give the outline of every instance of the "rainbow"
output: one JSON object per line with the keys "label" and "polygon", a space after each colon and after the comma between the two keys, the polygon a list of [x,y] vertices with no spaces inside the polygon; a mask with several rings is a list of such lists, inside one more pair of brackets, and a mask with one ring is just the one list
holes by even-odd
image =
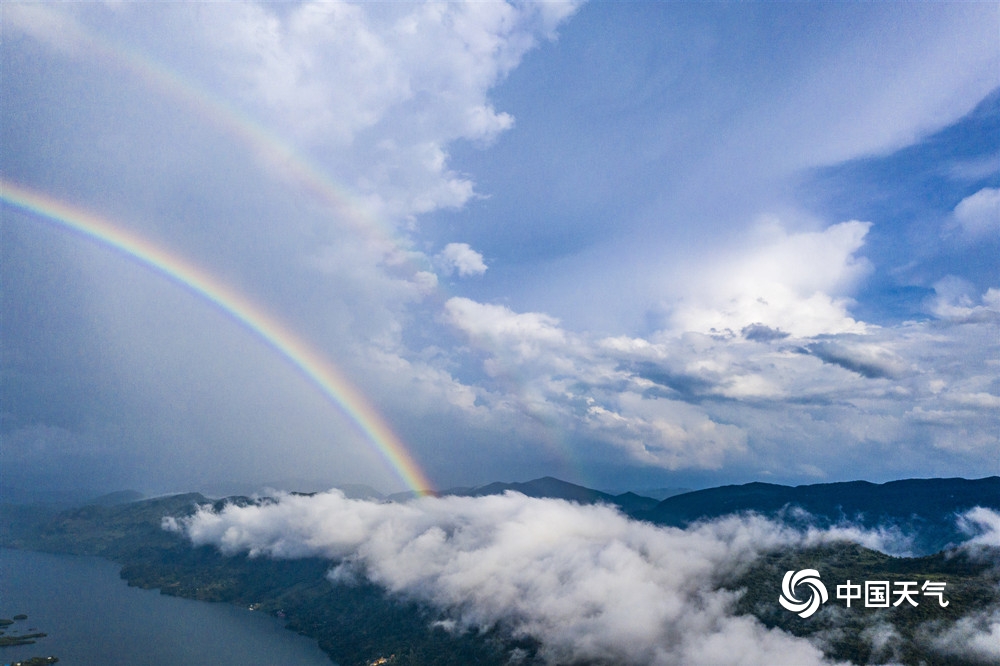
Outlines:
{"label": "rainbow", "polygon": [[10,182],[0,180],[0,201],[51,221],[120,252],[154,270],[206,300],[235,319],[291,363],[349,418],[357,425],[408,488],[418,494],[433,492],[434,486],[383,418],[364,396],[329,362],[320,354],[260,307],[210,274],[138,236],[87,212]]}
{"label": "rainbow", "polygon": [[[224,101],[215,93],[146,54],[114,42],[41,4],[22,4],[13,7],[3,15],[7,22],[55,48],[86,53],[88,58],[103,58],[130,73],[160,95],[185,105],[250,148],[258,159],[273,169],[275,173],[309,193],[327,209],[337,214],[337,219],[360,232],[387,252],[404,251],[398,254],[410,261],[406,245],[390,224],[370,213],[363,200],[332,179],[319,164],[298,147],[283,139],[247,114]],[[54,23],[60,27],[56,32],[45,27]]]}

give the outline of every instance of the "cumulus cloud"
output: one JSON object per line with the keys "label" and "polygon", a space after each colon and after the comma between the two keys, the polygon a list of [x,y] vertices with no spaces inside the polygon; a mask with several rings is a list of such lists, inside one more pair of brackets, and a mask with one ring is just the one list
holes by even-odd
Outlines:
{"label": "cumulus cloud", "polygon": [[923,457],[941,449],[972,460],[995,443],[992,429],[997,401],[990,367],[997,348],[988,296],[953,313],[956,318],[886,327],[867,326],[864,332],[801,337],[758,322],[720,334],[660,332],[645,338],[622,336],[599,338],[566,330],[557,319],[540,312],[518,313],[505,306],[478,303],[462,297],[446,302],[446,322],[464,334],[473,347],[466,360],[477,362],[493,382],[477,403],[496,418],[482,422],[492,427],[509,420],[513,404],[574,436],[615,446],[639,463],[670,469],[714,469],[752,457],[767,470],[787,467],[787,445],[794,445],[798,469],[818,478],[844,468],[854,446],[897,447],[900,442],[918,442]]}
{"label": "cumulus cloud", "polygon": [[[674,470],[721,468],[747,479],[769,474],[856,475],[861,451],[879,458],[882,472],[980,469],[982,453],[995,450],[998,289],[977,290],[958,278],[942,279],[927,307],[938,321],[879,328],[854,319],[851,296],[870,268],[861,255],[870,224],[851,220],[810,232],[775,223],[744,236],[729,225],[748,209],[725,214],[700,253],[679,242],[676,254],[699,255],[650,290],[626,284],[606,291],[611,299],[663,300],[662,317],[640,325],[638,317],[613,322],[597,337],[570,326],[572,306],[559,311],[481,303],[469,298],[433,299],[441,275],[476,276],[487,270],[482,255],[464,243],[448,243],[435,257],[414,248],[439,247],[449,239],[418,237],[415,215],[461,206],[477,195],[473,179],[449,165],[455,142],[486,146],[518,121],[493,103],[492,89],[576,10],[576,3],[371,3],[307,2],[298,4],[8,4],[4,23],[39,56],[18,60],[11,83],[44,91],[69,115],[37,113],[42,96],[10,96],[27,136],[48,136],[56,158],[37,173],[97,199],[94,207],[171,243],[242,286],[314,341],[373,397],[434,476],[458,475],[545,432],[592,471],[610,446],[633,462]],[[135,281],[117,279],[93,302],[120,309],[115,321],[98,308],[92,320],[108,331],[108,367],[148,367],[156,421],[173,434],[180,419],[161,415],[162,377],[183,367],[175,341],[194,328],[189,320],[149,333],[126,305],[152,303],[137,290],[130,301],[122,295]],[[954,211],[955,230],[980,238],[995,227],[995,188],[968,196]],[[777,143],[733,131],[740,146],[753,146],[753,170],[760,164],[759,143],[785,156],[793,133],[768,110],[761,124],[782,135]],[[586,259],[585,269],[559,272],[572,287],[557,297],[563,304],[588,276],[606,286],[615,278]],[[706,181],[732,183],[720,167],[735,153],[705,151]],[[7,161],[29,181],[46,155],[20,151]],[[844,132],[809,132],[799,148],[810,152],[825,135],[842,151]],[[430,416],[475,440],[441,437],[418,419]],[[712,190],[694,189],[689,209],[705,217]],[[673,265],[659,239],[641,240],[661,265]],[[900,123],[849,123],[852,130],[897,131]],[[782,114],[812,119],[801,104],[782,104]],[[955,35],[983,22],[969,15],[948,31]],[[53,448],[63,434],[38,431],[31,436]],[[128,342],[107,321],[132,322]],[[174,120],[170,130],[150,132],[151,119]],[[93,93],[80,105],[72,97],[81,85]],[[116,455],[134,445],[131,437],[120,437]],[[800,88],[812,108],[818,88]],[[864,72],[879,91],[885,76]],[[585,310],[602,311],[600,301],[586,300]],[[517,284],[512,302],[532,291]],[[887,95],[887,99],[912,103],[912,95]],[[551,462],[525,455],[538,470]]]}
{"label": "cumulus cloud", "polygon": [[715,422],[702,411],[691,405],[677,400],[647,398],[627,392],[620,395],[618,411],[613,411],[598,404],[592,398],[587,409],[585,420],[591,432],[613,441],[630,453],[633,459],[668,469],[694,467],[704,469],[719,469],[730,455],[745,453],[747,434],[736,426]]}
{"label": "cumulus cloud", "polygon": [[896,450],[903,444],[932,465],[938,450],[972,461],[992,446],[996,396],[989,369],[998,344],[990,331],[1000,309],[1000,292],[993,288],[980,296],[970,284],[952,276],[935,284],[936,296],[927,303],[939,320],[880,327],[855,320],[849,313],[850,293],[871,267],[858,255],[871,224],[851,220],[815,232],[787,232],[780,225],[762,226],[752,243],[706,267],[691,267],[684,296],[673,301],[668,327],[642,338],[623,335],[601,338],[567,330],[554,316],[456,298],[446,304],[445,322],[464,334],[474,351],[466,360],[479,361],[490,378],[502,378],[480,402],[498,414],[517,400],[564,432],[618,447],[637,462],[669,469],[714,469],[752,458],[762,467],[755,474],[788,468],[782,449],[794,444],[798,470],[819,478],[847,467],[845,454],[862,445]]}
{"label": "cumulus cloud", "polygon": [[437,258],[447,273],[457,272],[459,276],[464,277],[484,274],[487,268],[482,255],[474,250],[467,243],[448,243]]}
{"label": "cumulus cloud", "polygon": [[[439,5],[428,3],[373,8],[347,2],[308,2],[283,15],[265,6],[248,5],[233,19],[235,29],[224,38],[235,52],[233,61],[243,64],[242,76],[250,94],[285,120],[306,121],[296,131],[341,143],[383,120],[396,107],[423,112],[408,123],[434,123],[439,132],[448,124],[451,137],[488,141],[514,124],[512,116],[493,110],[484,93],[518,64],[522,56],[542,38],[551,37],[556,26],[575,11],[576,2],[550,3],[543,7],[498,2],[473,5]],[[429,111],[446,112],[446,118],[434,118]]]}
{"label": "cumulus cloud", "polygon": [[290,128],[298,144],[309,145],[364,198],[376,215],[396,219],[463,205],[475,193],[471,180],[448,169],[448,145],[458,139],[486,145],[514,125],[514,117],[491,106],[487,92],[503,79],[540,40],[552,38],[556,27],[576,10],[577,3],[518,4],[501,2],[443,5],[431,3],[358,4],[343,2],[309,2],[282,13],[267,5],[243,4],[199,26],[209,44],[214,44],[228,73],[230,90],[267,119],[270,126]]}
{"label": "cumulus cloud", "polygon": [[821,232],[788,233],[774,225],[764,228],[755,246],[733,255],[720,258],[715,265],[706,270],[692,269],[691,290],[673,310],[672,327],[679,331],[741,331],[750,326],[761,326],[799,336],[813,336],[826,333],[864,332],[866,326],[850,317],[848,307],[851,302],[847,295],[860,278],[870,271],[869,262],[856,256],[871,225],[865,222],[849,221],[833,225]]}
{"label": "cumulus cloud", "polygon": [[996,238],[1000,233],[1000,189],[994,188],[984,188],[962,200],[956,207],[948,226],[948,230],[958,230],[963,240],[972,241],[987,238]]}
{"label": "cumulus cloud", "polygon": [[[668,469],[696,468],[717,469],[731,456],[746,452],[746,434],[738,427],[713,420],[700,409],[670,395],[648,395],[655,383],[621,364],[628,359],[630,346],[637,345],[656,356],[655,348],[647,342],[624,338],[596,341],[566,332],[555,318],[538,312],[517,313],[505,306],[480,303],[456,296],[445,304],[446,321],[466,335],[470,341],[487,354],[482,366],[487,375],[498,380],[495,393],[481,397],[500,415],[513,407],[545,420],[579,436],[601,441],[623,450],[635,461]],[[722,392],[766,391],[762,381],[755,386],[753,377],[735,377]]]}
{"label": "cumulus cloud", "polygon": [[280,177],[285,170],[282,160],[305,160],[321,179],[331,179],[347,192],[351,206],[392,225],[410,224],[415,216],[438,209],[460,207],[476,193],[471,179],[449,168],[449,145],[459,140],[485,146],[514,125],[515,118],[492,105],[488,92],[505,78],[540,41],[554,38],[557,27],[577,10],[578,2],[527,3],[362,3],[322,1],[285,6],[251,2],[192,7],[150,8],[138,5],[10,8],[12,27],[72,56],[85,58],[94,54],[128,63],[125,68],[145,77],[151,69],[164,70],[224,115],[236,114],[240,123],[260,123],[259,133],[286,143],[279,158],[269,157],[273,174]]}
{"label": "cumulus cloud", "polygon": [[426,497],[404,504],[349,500],[336,490],[309,497],[285,495],[259,506],[228,506],[217,513],[206,506],[189,518],[165,520],[164,527],[182,532],[195,544],[213,544],[225,552],[284,558],[319,556],[339,562],[330,576],[341,579],[360,574],[395,593],[421,600],[441,610],[457,628],[484,628],[499,625],[519,636],[531,636],[541,641],[543,655],[552,662],[595,661],[622,664],[735,664],[742,663],[825,664],[821,651],[807,641],[761,625],[755,618],[732,614],[737,594],[721,588],[724,582],[745,569],[762,551],[839,539],[814,531],[810,535],[755,517],[728,518],[682,530],[631,521],[607,506],[582,506],[559,500],[529,498],[515,493],[484,497]]}
{"label": "cumulus cloud", "polygon": [[991,288],[981,295],[977,294],[974,286],[968,281],[953,275],[947,275],[933,285],[935,294],[928,302],[930,313],[941,319],[964,322],[994,320],[1000,317],[1000,289]]}
{"label": "cumulus cloud", "polygon": [[554,350],[565,345],[568,339],[567,333],[559,327],[559,320],[543,313],[516,313],[506,306],[479,303],[465,297],[453,297],[445,303],[444,313],[447,321],[474,340],[500,352],[512,350],[519,359],[535,359],[544,351]]}

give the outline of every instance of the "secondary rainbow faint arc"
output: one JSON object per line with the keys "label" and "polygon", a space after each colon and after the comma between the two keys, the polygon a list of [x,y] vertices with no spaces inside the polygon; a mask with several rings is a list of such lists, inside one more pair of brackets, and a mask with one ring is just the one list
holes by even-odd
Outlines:
{"label": "secondary rainbow faint arc", "polygon": [[178,283],[207,300],[237,320],[292,363],[360,428],[407,486],[418,494],[431,491],[434,487],[400,440],[369,401],[321,355],[261,308],[208,273],[141,238],[94,215],[47,196],[0,179],[0,201],[48,219],[126,254]]}
{"label": "secondary rainbow faint arc", "polygon": [[[91,56],[101,55],[129,71],[158,93],[194,108],[199,114],[245,143],[272,167],[286,177],[290,177],[339,215],[339,219],[365,234],[369,238],[390,248],[408,249],[389,224],[366,211],[361,199],[332,179],[322,167],[301,150],[242,111],[223,100],[218,94],[143,52],[128,47],[96,33],[74,21],[60,23],[60,30],[69,36],[70,41],[86,47],[79,49]],[[14,26],[40,37],[29,28],[33,16],[41,25],[51,20],[63,20],[62,16],[53,17],[51,10],[40,4],[18,5],[9,17]]]}

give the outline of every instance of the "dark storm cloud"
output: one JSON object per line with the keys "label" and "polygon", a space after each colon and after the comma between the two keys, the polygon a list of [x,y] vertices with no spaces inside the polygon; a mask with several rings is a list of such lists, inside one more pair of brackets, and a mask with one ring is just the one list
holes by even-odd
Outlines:
{"label": "dark storm cloud", "polygon": [[833,342],[817,342],[806,347],[807,351],[825,362],[839,366],[870,379],[892,379],[901,375],[906,369],[902,359],[883,349],[864,345],[856,346]]}

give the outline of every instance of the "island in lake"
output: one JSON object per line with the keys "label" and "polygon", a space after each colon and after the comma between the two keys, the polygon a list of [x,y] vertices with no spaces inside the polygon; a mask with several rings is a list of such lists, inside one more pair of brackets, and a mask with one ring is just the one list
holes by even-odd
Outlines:
{"label": "island in lake", "polygon": [[[17,622],[26,620],[28,616],[24,614],[17,614],[10,618],[0,618],[0,648],[35,644],[37,639],[47,637],[46,633],[39,632],[7,635],[8,628]],[[54,656],[34,657],[14,662],[9,666],[43,666],[56,663],[60,660]]]}

